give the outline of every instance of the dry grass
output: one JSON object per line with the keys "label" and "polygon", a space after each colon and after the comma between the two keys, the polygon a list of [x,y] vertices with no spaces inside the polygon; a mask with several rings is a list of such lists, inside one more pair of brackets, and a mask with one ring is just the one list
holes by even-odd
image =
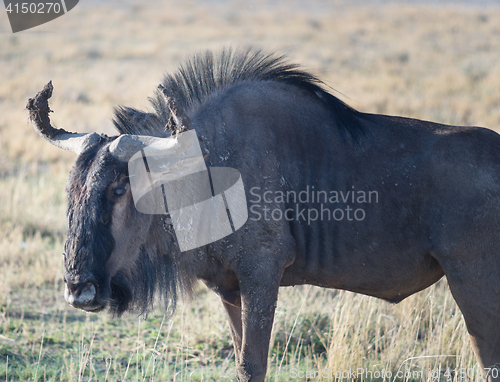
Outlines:
{"label": "dry grass", "polygon": [[[43,142],[28,123],[24,105],[49,79],[54,82],[53,121],[69,130],[111,133],[112,107],[121,103],[142,108],[165,71],[172,71],[183,57],[201,49],[250,44],[285,53],[318,75],[342,94],[336,94],[359,110],[423,118],[449,124],[474,124],[500,129],[500,8],[458,5],[417,5],[377,2],[374,6],[358,2],[317,0],[309,2],[222,1],[214,2],[82,2],[67,15],[34,30],[11,35],[4,12],[0,14],[0,380],[12,380],[233,380],[234,372],[228,327],[216,296],[201,288],[193,302],[182,306],[171,321],[162,321],[163,315],[153,315],[145,322],[133,317],[112,321],[106,316],[86,316],[67,307],[62,300],[61,265],[60,255],[64,239],[65,179],[74,157]],[[270,359],[269,380],[287,381],[297,372],[335,372],[353,369],[424,372],[423,376],[407,380],[447,380],[446,367],[472,368],[476,365],[462,317],[443,281],[395,306],[365,296],[310,287],[284,289],[280,294]]]}

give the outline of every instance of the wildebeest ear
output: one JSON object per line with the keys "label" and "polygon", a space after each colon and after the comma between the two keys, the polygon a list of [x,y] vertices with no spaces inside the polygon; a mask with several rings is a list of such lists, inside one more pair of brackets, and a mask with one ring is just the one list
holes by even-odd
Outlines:
{"label": "wildebeest ear", "polygon": [[88,148],[99,141],[102,137],[97,133],[74,133],[61,129],[55,128],[51,125],[49,115],[50,110],[48,100],[52,96],[53,88],[51,80],[35,97],[29,99],[26,107],[29,112],[29,117],[34,127],[38,134],[55,146],[64,149],[80,154]]}
{"label": "wildebeest ear", "polygon": [[174,98],[169,95],[167,90],[164,86],[160,84],[158,88],[162,93],[165,98],[168,107],[170,111],[170,118],[165,128],[167,130],[171,130],[173,134],[181,133],[184,131],[191,130],[192,128],[191,121],[185,112],[178,104]]}

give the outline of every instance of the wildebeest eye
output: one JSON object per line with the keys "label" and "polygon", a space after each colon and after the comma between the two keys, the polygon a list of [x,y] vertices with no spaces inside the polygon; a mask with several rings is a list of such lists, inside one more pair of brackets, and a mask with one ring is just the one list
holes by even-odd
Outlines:
{"label": "wildebeest eye", "polygon": [[121,181],[120,182],[116,182],[110,185],[108,191],[108,196],[111,203],[115,202],[120,198],[127,193],[129,187],[128,183]]}
{"label": "wildebeest eye", "polygon": [[115,196],[120,196],[124,194],[125,193],[125,189],[123,188],[116,188],[113,192]]}

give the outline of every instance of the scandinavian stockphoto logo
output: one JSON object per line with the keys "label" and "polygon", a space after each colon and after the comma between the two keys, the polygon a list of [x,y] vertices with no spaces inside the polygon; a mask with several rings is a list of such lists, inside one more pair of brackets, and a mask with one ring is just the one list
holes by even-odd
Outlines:
{"label": "scandinavian stockphoto logo", "polygon": [[6,9],[13,33],[19,32],[28,29],[35,27],[53,20],[65,14],[75,7],[78,4],[79,0],[66,0],[44,1],[9,0],[8,0],[4,0],[4,2]]}
{"label": "scandinavian stockphoto logo", "polygon": [[206,167],[198,139],[195,130],[189,130],[168,138],[159,139],[133,155],[128,163],[129,175],[133,199],[137,210],[146,214],[160,214],[170,216],[180,250],[187,251],[216,241],[236,231],[244,225],[248,217],[247,205],[244,188],[240,172],[232,168],[222,167]]}

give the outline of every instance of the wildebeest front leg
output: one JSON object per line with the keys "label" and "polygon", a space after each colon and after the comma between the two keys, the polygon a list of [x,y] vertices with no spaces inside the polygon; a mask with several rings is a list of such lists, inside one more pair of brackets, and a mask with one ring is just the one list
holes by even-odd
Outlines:
{"label": "wildebeest front leg", "polygon": [[241,361],[240,356],[241,352],[242,338],[242,331],[241,308],[241,303],[238,299],[238,305],[229,303],[223,299],[222,302],[226,312],[230,326],[232,338],[233,339],[235,355],[236,365],[239,365]]}
{"label": "wildebeest front leg", "polygon": [[267,360],[271,333],[282,270],[265,264],[264,262],[254,266],[260,268],[252,271],[240,277],[241,306],[242,332],[242,340],[239,361],[236,366],[237,368],[237,377],[239,382],[257,382],[264,381],[267,367]]}

